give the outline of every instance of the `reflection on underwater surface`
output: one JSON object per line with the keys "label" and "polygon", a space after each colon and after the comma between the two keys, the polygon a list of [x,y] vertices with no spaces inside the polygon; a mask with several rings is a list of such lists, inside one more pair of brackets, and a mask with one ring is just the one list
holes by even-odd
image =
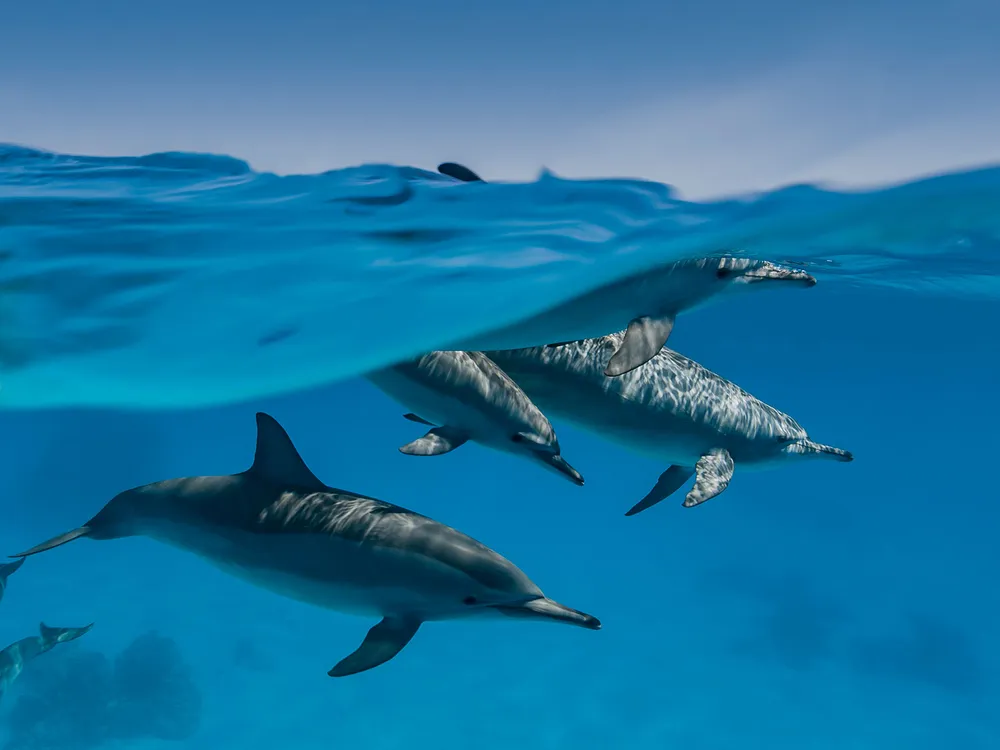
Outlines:
{"label": "reflection on underwater surface", "polygon": [[[28,547],[47,533],[71,527],[125,486],[167,477],[243,470],[252,444],[252,409],[273,412],[289,430],[310,467],[325,481],[411,507],[482,540],[526,569],[543,589],[602,618],[602,632],[508,624],[439,624],[389,664],[350,680],[330,680],[324,672],[373,623],[300,605],[235,582],[191,557],[138,538],[98,545],[84,541],[27,561],[10,581],[1,606],[7,643],[34,631],[39,615],[52,622],[96,621],[85,648],[117,654],[143,632],[154,629],[176,641],[205,700],[201,726],[183,747],[466,747],[472,737],[485,748],[517,744],[532,748],[685,744],[689,748],[994,748],[998,743],[1000,597],[993,582],[1000,565],[991,476],[980,468],[998,449],[1000,351],[982,323],[996,319],[997,299],[981,292],[996,282],[996,257],[976,254],[976,264],[943,254],[907,258],[900,280],[906,291],[821,278],[815,290],[729,301],[689,314],[669,345],[798,419],[832,444],[849,446],[857,459],[849,466],[816,462],[742,475],[721,500],[686,511],[676,497],[632,519],[621,514],[663,466],[553,419],[562,447],[588,478],[583,489],[475,445],[432,459],[411,459],[395,451],[413,435],[398,406],[363,381],[351,380],[293,395],[254,398],[249,404],[123,415],[100,410],[68,412],[8,411],[2,420],[0,474],[5,520],[0,540],[8,552]],[[923,267],[929,277],[957,282],[948,296],[909,285]],[[957,283],[977,268],[979,289]],[[328,320],[342,333],[358,319]]]}
{"label": "reflection on underwater surface", "polygon": [[998,297],[995,258],[1000,239],[1000,167],[945,175],[852,194],[799,185],[754,196],[704,202],[683,201],[666,185],[640,180],[566,180],[547,173],[531,183],[466,183],[413,167],[369,165],[311,175],[280,176],[255,172],[245,163],[227,156],[167,153],[136,157],[82,157],[0,146],[0,336],[1,408],[100,406],[163,408],[218,405],[321,386],[504,327],[607,283],[671,262],[729,252],[807,267],[821,285],[884,287]]}

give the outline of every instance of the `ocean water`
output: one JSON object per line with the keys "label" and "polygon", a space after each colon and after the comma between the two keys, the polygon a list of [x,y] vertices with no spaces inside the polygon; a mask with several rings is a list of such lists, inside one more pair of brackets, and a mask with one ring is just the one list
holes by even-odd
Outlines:
{"label": "ocean water", "polygon": [[[635,180],[570,181],[547,174],[528,184],[459,185],[424,169],[377,165],[307,176],[264,175],[229,157],[175,154],[109,160],[5,148],[0,151],[0,545],[10,554],[82,523],[122,489],[168,477],[243,471],[252,459],[255,410],[280,420],[315,473],[327,483],[404,505],[464,531],[513,560],[553,599],[600,617],[601,632],[516,621],[427,623],[394,661],[350,678],[330,679],[325,672],[358,645],[373,621],[309,607],[241,583],[185,553],[139,538],[102,542],[82,540],[28,560],[9,580],[0,608],[4,644],[36,633],[38,625],[95,625],[91,633],[34,661],[0,701],[0,727],[12,737],[46,683],[33,675],[97,651],[111,659],[148,631],[173,639],[175,653],[140,664],[150,685],[173,667],[198,690],[198,728],[177,740],[134,736],[111,743],[91,721],[94,665],[57,692],[25,747],[259,748],[676,747],[700,749],[993,748],[1000,746],[1000,592],[1000,517],[993,473],[1000,417],[1000,169],[983,168],[860,193],[796,186],[766,194],[693,204],[663,185]],[[655,263],[719,252],[741,253],[809,267],[816,287],[728,298],[680,317],[669,345],[794,417],[818,440],[853,451],[853,463],[804,462],[736,476],[724,494],[696,509],[683,509],[680,494],[633,518],[623,515],[666,467],[553,419],[564,454],[587,478],[584,488],[476,444],[433,459],[404,456],[396,448],[421,434],[397,405],[357,376],[374,367],[513,321]],[[168,687],[156,695],[164,721],[193,700]]]}

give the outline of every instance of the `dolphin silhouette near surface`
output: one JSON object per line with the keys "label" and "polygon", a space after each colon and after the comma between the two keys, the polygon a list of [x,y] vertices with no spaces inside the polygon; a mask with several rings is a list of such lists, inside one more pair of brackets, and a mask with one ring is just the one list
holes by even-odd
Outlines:
{"label": "dolphin silhouette near surface", "polygon": [[[511,325],[476,335],[448,346],[455,349],[483,351],[527,348],[565,343],[608,335],[628,326],[625,334],[602,364],[604,374],[609,377],[621,376],[648,362],[668,341],[678,315],[730,295],[751,290],[815,286],[817,279],[804,271],[766,261],[740,257],[706,257],[667,262],[606,284]],[[438,172],[462,182],[486,183],[481,177],[467,167],[451,162],[439,165]]]}
{"label": "dolphin silhouette near surface", "polygon": [[270,416],[258,412],[256,453],[251,468],[236,475],[174,478],[120,492],[86,524],[17,555],[24,558],[84,537],[102,541],[140,535],[192,552],[226,572],[281,595],[337,611],[381,618],[355,652],[340,661],[328,674],[337,678],[371,669],[397,656],[425,621],[483,617],[513,617],[570,624],[594,630],[602,626],[596,618],[552,601],[512,562],[463,533],[402,507],[323,484],[306,465],[283,428]]}

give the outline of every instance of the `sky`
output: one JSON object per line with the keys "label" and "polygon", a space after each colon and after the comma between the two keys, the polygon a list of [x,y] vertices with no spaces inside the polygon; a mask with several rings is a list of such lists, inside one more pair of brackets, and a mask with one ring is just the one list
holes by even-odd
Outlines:
{"label": "sky", "polygon": [[674,184],[688,198],[754,190],[805,180],[848,186],[886,183],[944,170],[1000,162],[1000,4],[994,0],[811,0],[599,0],[368,0],[348,3],[325,0],[178,0],[155,4],[121,0],[34,0],[4,7],[0,56],[0,141],[74,153],[126,155],[171,150],[210,151],[245,158],[257,169],[282,173],[315,172],[372,161],[432,167],[443,160],[463,161],[491,180],[532,180],[543,166],[565,177],[640,177]]}

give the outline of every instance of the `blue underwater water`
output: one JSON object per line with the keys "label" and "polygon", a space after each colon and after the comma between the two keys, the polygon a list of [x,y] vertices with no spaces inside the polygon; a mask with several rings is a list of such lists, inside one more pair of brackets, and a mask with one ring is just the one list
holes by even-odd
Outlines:
{"label": "blue underwater water", "polygon": [[[841,192],[805,186],[712,202],[688,203],[664,185],[636,180],[568,181],[549,174],[530,184],[461,184],[422,169],[381,165],[287,177],[259,173],[229,157],[181,154],[112,159],[59,155],[4,146],[0,153],[0,491],[0,553],[13,553],[82,523],[122,489],[169,477],[243,471],[252,459],[255,410],[276,416],[317,476],[330,484],[398,503],[462,530],[514,561],[553,599],[600,617],[602,631],[519,622],[429,622],[392,662],[353,677],[331,680],[326,671],[356,647],[374,621],[309,607],[236,581],[190,555],[142,538],[77,542],[29,559],[8,581],[0,606],[3,643],[37,634],[38,620],[61,627],[96,623],[91,633],[38,658],[0,700],[0,724],[12,748],[110,748],[107,731],[91,722],[97,658],[114,659],[151,631],[170,641],[114,672],[134,725],[184,727],[197,703],[197,730],[127,732],[117,746],[168,748],[558,748],[579,747],[988,749],[1000,746],[1000,544],[995,473],[1000,415],[1000,168],[945,175],[878,190]],[[619,277],[666,262],[722,252],[803,265],[819,279],[816,287],[724,299],[680,317],[669,345],[797,419],[816,440],[853,451],[853,463],[802,462],[736,475],[726,492],[697,509],[682,509],[680,494],[633,518],[623,515],[666,467],[553,418],[563,453],[587,478],[582,489],[507,455],[472,444],[434,459],[404,456],[396,448],[422,434],[397,405],[358,376],[371,369],[523,318]],[[76,682],[50,676],[74,658],[81,665]],[[54,694],[28,733],[24,716]]]}

